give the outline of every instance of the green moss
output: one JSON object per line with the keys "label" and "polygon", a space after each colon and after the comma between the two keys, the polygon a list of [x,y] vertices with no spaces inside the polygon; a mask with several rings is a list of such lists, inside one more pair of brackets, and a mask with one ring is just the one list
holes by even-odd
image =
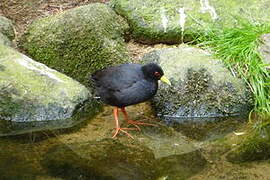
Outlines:
{"label": "green moss", "polygon": [[85,85],[89,86],[88,82],[90,74],[99,69],[106,67],[110,65],[117,64],[129,61],[123,37],[127,30],[128,26],[125,21],[106,5],[97,3],[77,8],[60,13],[56,15],[47,17],[36,21],[30,25],[21,41],[22,46],[30,56],[39,61],[44,63],[50,67],[70,76],[79,81]]}
{"label": "green moss", "polygon": [[253,132],[252,134],[247,137],[244,141],[240,143],[241,144],[226,155],[227,159],[232,162],[244,162],[249,161],[262,160],[269,159],[270,157],[270,137],[266,135],[255,133]]}

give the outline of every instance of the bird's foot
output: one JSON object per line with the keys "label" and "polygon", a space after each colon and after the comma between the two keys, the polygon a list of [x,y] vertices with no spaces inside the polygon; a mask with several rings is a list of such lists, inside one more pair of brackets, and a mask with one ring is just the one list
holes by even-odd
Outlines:
{"label": "bird's foot", "polygon": [[140,127],[138,125],[152,126],[158,126],[155,124],[141,122],[130,120],[128,120],[128,123],[134,125],[137,129],[141,131]]}
{"label": "bird's foot", "polygon": [[139,131],[141,131],[141,129],[137,124],[133,123],[130,123],[128,120],[128,123],[136,127],[135,129]]}
{"label": "bird's foot", "polygon": [[135,128],[116,128],[116,130],[113,136],[111,137],[114,138],[115,138],[119,132],[123,132],[125,134],[129,137],[133,139],[134,139],[132,135],[131,135],[125,130],[138,130]]}

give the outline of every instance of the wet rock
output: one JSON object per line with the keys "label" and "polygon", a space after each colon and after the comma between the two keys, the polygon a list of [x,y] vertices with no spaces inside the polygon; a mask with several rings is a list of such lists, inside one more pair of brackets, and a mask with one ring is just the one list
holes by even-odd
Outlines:
{"label": "wet rock", "polygon": [[259,51],[262,57],[263,62],[266,64],[268,64],[267,68],[270,69],[270,64],[269,66],[270,62],[270,34],[265,34],[261,36],[261,39],[262,43],[259,49]]}
{"label": "wet rock", "polygon": [[150,149],[154,155],[155,159],[155,168],[156,166],[155,174],[160,178],[171,179],[175,180],[186,179],[194,175],[199,172],[204,168],[206,164],[206,160],[202,155],[200,149],[187,140],[187,138],[180,133],[175,131],[171,128],[169,128],[163,125],[152,127],[143,127],[143,133],[139,132],[139,134],[135,136],[139,141],[141,145]]}
{"label": "wet rock", "polygon": [[72,126],[83,120],[82,117],[91,114],[93,115],[97,110],[99,106],[95,106],[95,102],[92,98],[92,96],[84,86],[70,78],[42,64],[37,62],[9,47],[0,44],[0,136],[18,134],[33,131],[49,129],[63,128]]}
{"label": "wet rock", "polygon": [[110,8],[104,4],[97,3],[83,6],[62,12],[55,15],[49,16],[35,21],[29,26],[20,43],[23,49],[32,57],[36,60],[41,62],[58,71],[70,76],[85,85],[88,86],[89,75],[98,69],[100,69],[113,64],[117,64],[129,61],[129,59],[125,45],[123,36],[129,28],[127,23]]}
{"label": "wet rock", "polygon": [[8,19],[8,18],[1,16],[0,17],[0,33],[1,33],[5,36],[10,40],[13,40],[15,38],[15,34],[13,25],[11,21],[11,20]]}
{"label": "wet rock", "polygon": [[267,22],[270,16],[265,10],[269,5],[269,0],[264,0],[256,1],[250,0],[246,1],[236,0],[225,1],[197,0],[164,0],[160,1],[154,0],[135,0],[131,1],[127,0],[110,0],[111,5],[116,11],[119,14],[127,19],[131,28],[133,38],[138,41],[145,43],[150,43],[150,44],[159,42],[170,43],[178,43],[184,41],[190,41],[200,32],[204,31],[212,26],[216,26],[220,27],[224,26],[231,27],[237,25],[238,21],[236,17],[243,17],[250,20],[250,15],[259,22],[263,21]]}
{"label": "wet rock", "polygon": [[124,136],[117,139],[107,138],[102,139],[57,146],[51,149],[44,158],[42,165],[47,168],[50,173],[55,176],[64,178],[71,179],[80,175],[82,179],[92,178],[101,179],[156,179],[160,178],[175,179],[185,179],[199,172],[205,167],[206,161],[197,148],[190,143],[180,134],[167,127],[161,126],[155,127],[145,128],[142,130],[143,134],[140,132],[134,135],[135,140],[132,140]]}
{"label": "wet rock", "polygon": [[196,122],[201,122],[203,117],[207,118],[212,117],[237,116],[248,113],[251,107],[252,102],[250,98],[250,94],[243,81],[233,76],[224,66],[221,61],[215,59],[208,53],[198,48],[187,46],[181,46],[177,48],[168,48],[154,51],[147,54],[143,57],[143,61],[147,62],[152,61],[159,63],[162,67],[166,76],[171,80],[172,86],[167,86],[161,83],[157,94],[153,99],[153,104],[160,117],[167,122],[180,122],[191,119]]}

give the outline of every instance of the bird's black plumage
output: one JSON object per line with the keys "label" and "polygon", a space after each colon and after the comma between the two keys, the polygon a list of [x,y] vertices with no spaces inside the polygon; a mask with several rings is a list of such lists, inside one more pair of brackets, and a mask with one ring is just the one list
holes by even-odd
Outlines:
{"label": "bird's black plumage", "polygon": [[94,83],[98,96],[100,96],[102,101],[110,105],[119,107],[123,107],[143,102],[151,98],[156,94],[158,87],[158,81],[163,74],[163,70],[156,64],[152,63],[144,65],[131,63],[129,64],[124,64],[117,66],[107,68],[96,72],[92,75],[92,79]]}

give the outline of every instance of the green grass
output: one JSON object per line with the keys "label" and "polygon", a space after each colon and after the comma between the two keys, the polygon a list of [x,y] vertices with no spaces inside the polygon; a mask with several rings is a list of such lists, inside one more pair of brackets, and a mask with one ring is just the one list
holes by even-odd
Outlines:
{"label": "green grass", "polygon": [[254,108],[252,112],[255,112],[261,116],[266,117],[263,119],[268,119],[268,125],[270,122],[269,118],[270,116],[270,70],[266,70],[266,64],[264,64],[259,53],[258,48],[261,42],[260,39],[261,34],[270,33],[270,24],[268,25],[252,23],[247,20],[239,19],[239,26],[235,28],[210,28],[196,38],[197,43],[205,48],[210,48],[218,58],[223,60],[228,67],[234,74],[243,79],[244,79],[250,88],[254,96]]}

